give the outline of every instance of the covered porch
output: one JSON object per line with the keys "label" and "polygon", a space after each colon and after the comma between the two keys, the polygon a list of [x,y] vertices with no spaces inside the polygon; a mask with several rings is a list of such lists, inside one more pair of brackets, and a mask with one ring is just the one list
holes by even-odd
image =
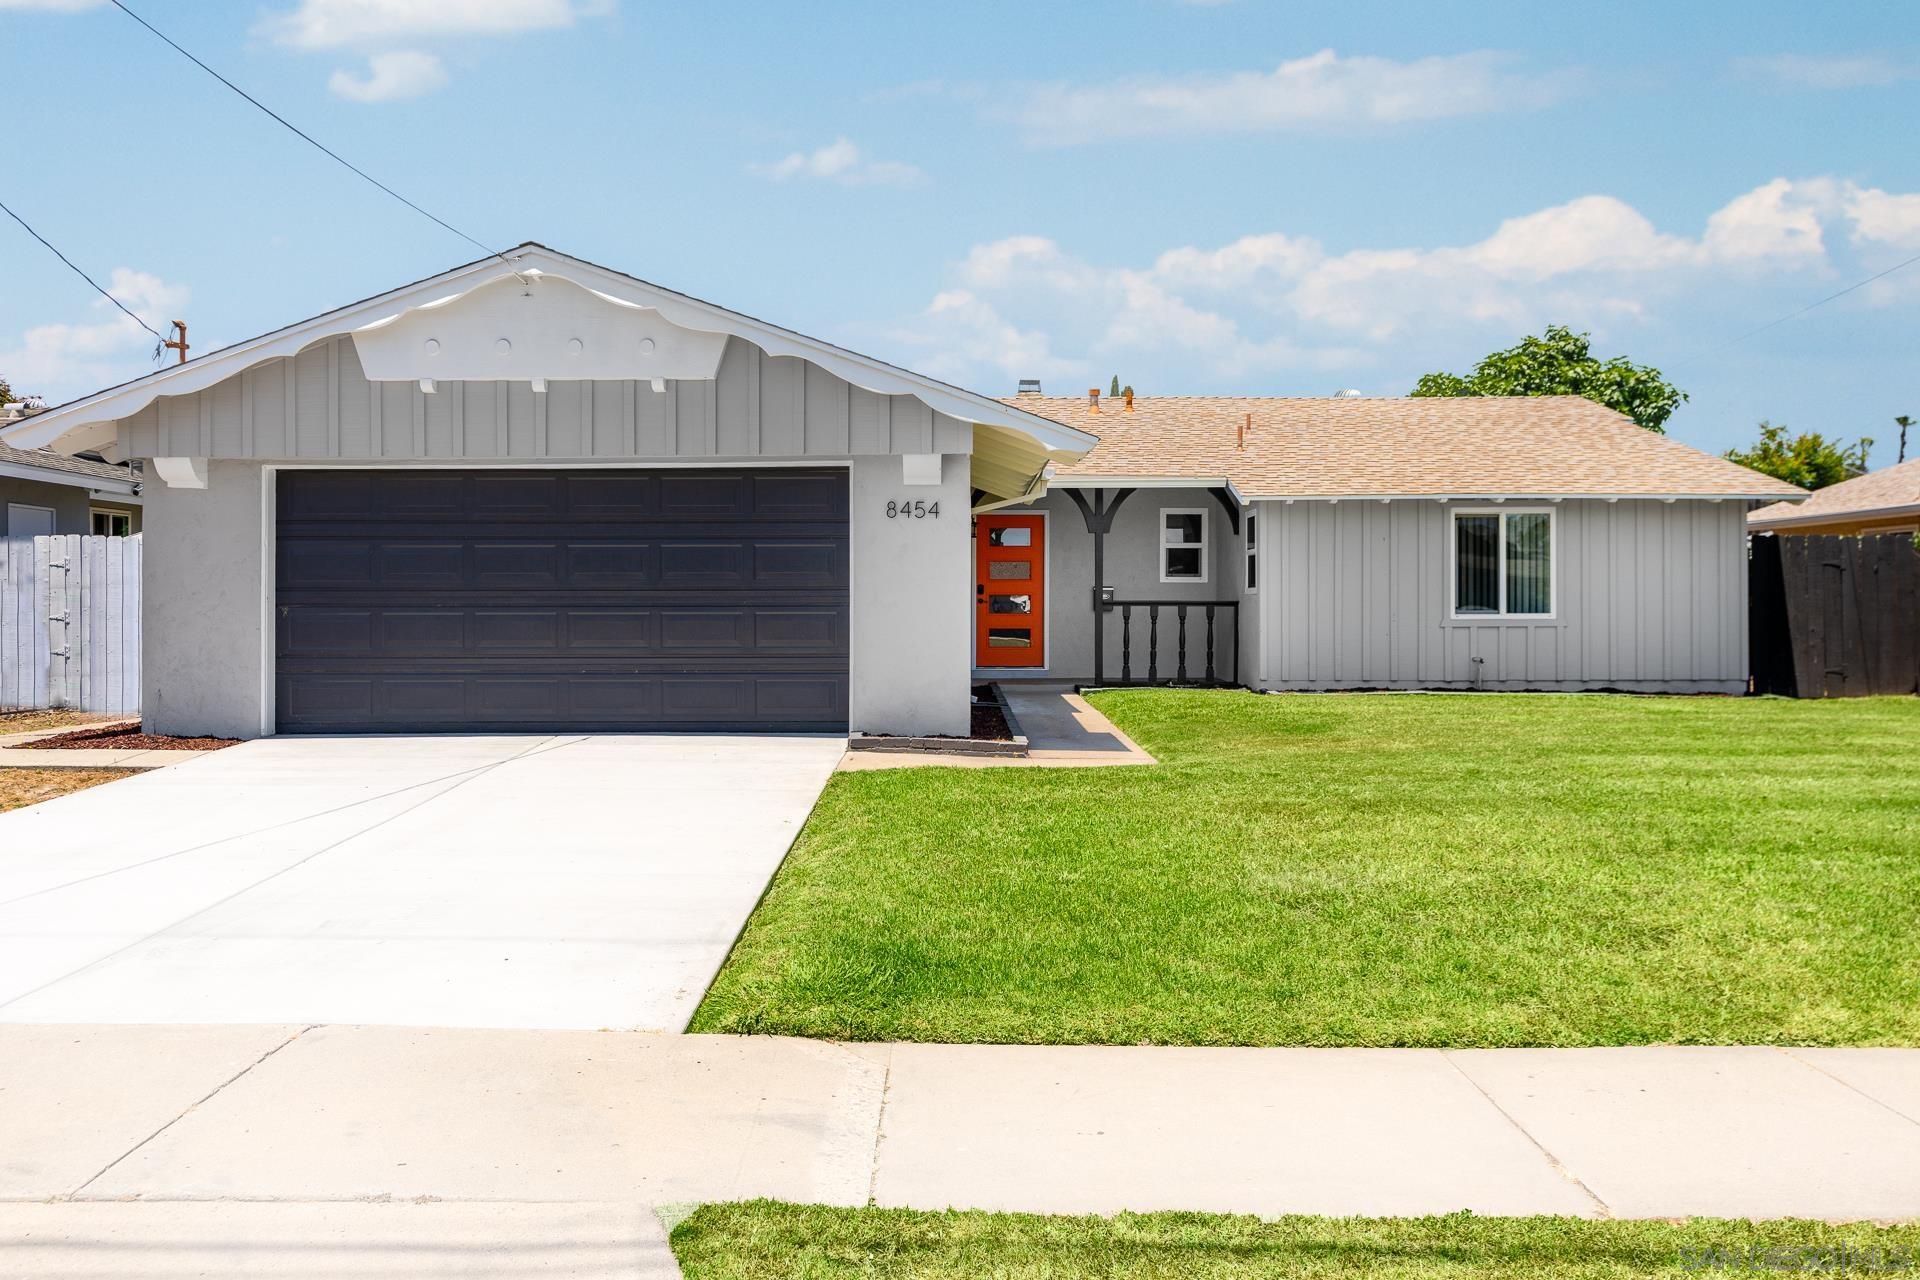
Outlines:
{"label": "covered porch", "polygon": [[1002,681],[1051,680],[1086,686],[1237,686],[1244,683],[1242,656],[1251,650],[1248,573],[1258,574],[1250,536],[1257,534],[1256,521],[1228,483],[1192,480],[1060,478],[1035,500],[978,513],[974,528],[975,677]]}

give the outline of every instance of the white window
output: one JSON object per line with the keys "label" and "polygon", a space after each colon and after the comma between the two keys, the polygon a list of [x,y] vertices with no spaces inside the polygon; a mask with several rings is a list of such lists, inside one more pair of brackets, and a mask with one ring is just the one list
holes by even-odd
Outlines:
{"label": "white window", "polygon": [[128,536],[131,531],[131,518],[130,513],[99,509],[90,509],[91,534],[105,536]]}
{"label": "white window", "polygon": [[1244,551],[1245,567],[1245,590],[1249,593],[1254,593],[1258,587],[1257,559],[1258,555],[1257,514],[1249,510],[1244,517],[1244,527],[1245,543]]}
{"label": "white window", "polygon": [[9,503],[6,508],[6,524],[4,530],[5,536],[17,538],[52,535],[56,528],[56,517],[54,509],[27,504]]}
{"label": "white window", "polygon": [[1202,583],[1207,582],[1207,512],[1203,509],[1162,509],[1160,513],[1160,582],[1165,583],[1183,582]]}
{"label": "white window", "polygon": [[1554,513],[1550,508],[1502,508],[1492,509],[1457,509],[1452,512],[1452,611],[1454,618],[1552,618],[1556,591],[1554,557],[1555,530]]}

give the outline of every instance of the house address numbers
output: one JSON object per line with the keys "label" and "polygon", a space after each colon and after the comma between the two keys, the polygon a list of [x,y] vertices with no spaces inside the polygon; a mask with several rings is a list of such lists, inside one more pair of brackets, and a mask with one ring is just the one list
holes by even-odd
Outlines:
{"label": "house address numbers", "polygon": [[889,500],[886,506],[886,514],[889,519],[910,519],[914,520],[939,518],[940,504],[938,500],[929,503],[924,500]]}

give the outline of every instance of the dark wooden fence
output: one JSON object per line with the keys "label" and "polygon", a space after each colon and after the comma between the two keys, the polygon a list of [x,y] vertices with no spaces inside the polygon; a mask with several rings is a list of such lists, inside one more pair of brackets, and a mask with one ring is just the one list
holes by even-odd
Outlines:
{"label": "dark wooden fence", "polygon": [[1750,543],[1750,657],[1755,692],[1814,698],[1879,694],[1910,694],[1920,691],[1920,555],[1912,535],[1903,533],[1859,536],[1759,536]]}

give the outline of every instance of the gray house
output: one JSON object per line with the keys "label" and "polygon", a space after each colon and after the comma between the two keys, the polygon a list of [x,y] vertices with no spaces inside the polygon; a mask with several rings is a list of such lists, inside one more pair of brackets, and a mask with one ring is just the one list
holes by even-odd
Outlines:
{"label": "gray house", "polygon": [[720,729],[964,734],[975,678],[1238,683],[1262,688],[1481,687],[1740,691],[1746,683],[1743,522],[1747,505],[1799,491],[1653,435],[1580,400],[1089,400],[977,395],[531,243],[49,410],[0,434],[18,449],[113,449],[146,465],[145,717],[157,732],[211,733]]}
{"label": "gray house", "polygon": [[53,534],[125,535],[140,532],[140,485],[127,467],[44,449],[19,449],[0,442],[0,536],[17,538]]}

